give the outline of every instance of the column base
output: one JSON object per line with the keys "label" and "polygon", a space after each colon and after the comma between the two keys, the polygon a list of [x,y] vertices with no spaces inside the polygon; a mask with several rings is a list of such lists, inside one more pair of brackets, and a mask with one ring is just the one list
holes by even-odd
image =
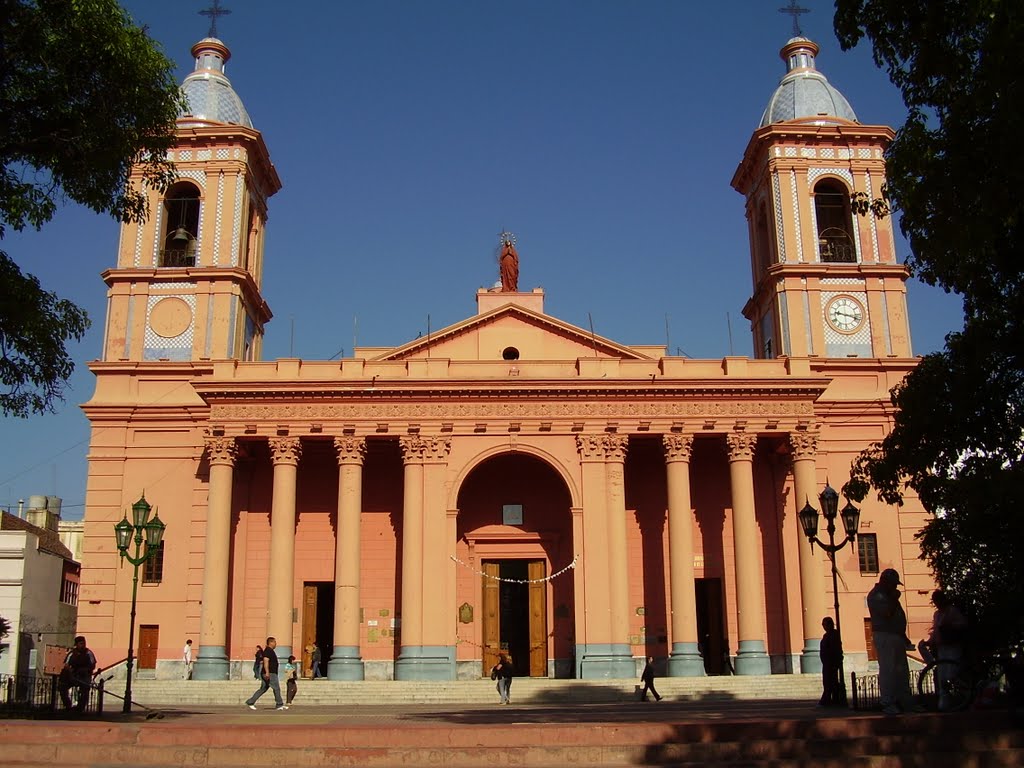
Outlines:
{"label": "column base", "polygon": [[805,640],[805,645],[801,654],[799,663],[801,673],[808,674],[820,674],[822,671],[822,666],[820,658],[820,638],[809,638]]}
{"label": "column base", "polygon": [[637,675],[636,664],[632,656],[631,649],[628,644],[577,644],[576,649],[577,664],[576,675],[578,679],[634,679]]}
{"label": "column base", "polygon": [[706,674],[703,659],[698,651],[697,643],[673,643],[670,655],[667,662],[667,677],[700,677]]}
{"label": "column base", "polygon": [[748,676],[755,675],[771,675],[771,663],[763,641],[759,640],[740,640],[739,648],[735,661],[735,674]]}
{"label": "column base", "polygon": [[403,646],[394,668],[394,676],[396,680],[417,680],[446,681],[455,679],[455,650],[453,646]]}
{"label": "column base", "polygon": [[228,680],[230,676],[230,668],[225,646],[201,646],[193,666],[192,680]]}
{"label": "column base", "polygon": [[358,646],[333,646],[331,658],[327,666],[327,678],[331,680],[360,681],[364,680],[364,669]]}
{"label": "column base", "polygon": [[287,662],[289,656],[293,655],[293,652],[290,646],[279,644],[274,649],[280,665],[282,665]]}

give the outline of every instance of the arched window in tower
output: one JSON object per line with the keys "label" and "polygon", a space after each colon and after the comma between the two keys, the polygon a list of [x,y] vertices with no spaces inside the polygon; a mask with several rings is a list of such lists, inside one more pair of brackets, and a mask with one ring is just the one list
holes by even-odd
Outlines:
{"label": "arched window in tower", "polygon": [[195,265],[199,223],[200,203],[200,193],[197,187],[190,182],[180,181],[170,187],[164,201],[164,234],[159,263],[160,267],[191,267]]}
{"label": "arched window in tower", "polygon": [[819,182],[814,189],[814,200],[818,237],[819,260],[823,262],[856,263],[857,259],[853,236],[853,225],[849,192],[843,184],[833,179],[826,179]]}

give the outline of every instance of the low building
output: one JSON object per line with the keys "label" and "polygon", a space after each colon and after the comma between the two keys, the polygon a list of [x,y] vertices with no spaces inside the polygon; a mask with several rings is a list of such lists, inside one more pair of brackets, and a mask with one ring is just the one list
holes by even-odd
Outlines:
{"label": "low building", "polygon": [[80,567],[69,548],[62,543],[57,531],[61,501],[55,497],[34,496],[30,498],[27,520],[5,511],[0,513],[0,614],[11,623],[11,633],[5,641],[9,646],[0,659],[0,674],[32,674],[42,670],[44,646],[70,646],[76,632]]}

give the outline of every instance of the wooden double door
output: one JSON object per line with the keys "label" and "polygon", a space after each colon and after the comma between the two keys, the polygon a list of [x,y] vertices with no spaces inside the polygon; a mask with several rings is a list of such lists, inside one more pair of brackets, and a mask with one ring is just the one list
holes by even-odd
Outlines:
{"label": "wooden double door", "polygon": [[544,560],[513,559],[483,561],[483,596],[482,615],[483,645],[482,674],[486,676],[497,661],[500,652],[511,657],[516,676],[546,677],[548,673],[547,589],[546,566]]}

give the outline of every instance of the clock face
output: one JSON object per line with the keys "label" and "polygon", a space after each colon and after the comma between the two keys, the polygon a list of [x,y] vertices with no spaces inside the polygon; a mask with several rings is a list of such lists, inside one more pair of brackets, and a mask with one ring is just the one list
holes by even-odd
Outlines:
{"label": "clock face", "polygon": [[851,333],[860,328],[864,321],[865,314],[863,306],[853,298],[846,296],[841,296],[829,301],[826,310],[826,317],[833,328],[844,333]]}

